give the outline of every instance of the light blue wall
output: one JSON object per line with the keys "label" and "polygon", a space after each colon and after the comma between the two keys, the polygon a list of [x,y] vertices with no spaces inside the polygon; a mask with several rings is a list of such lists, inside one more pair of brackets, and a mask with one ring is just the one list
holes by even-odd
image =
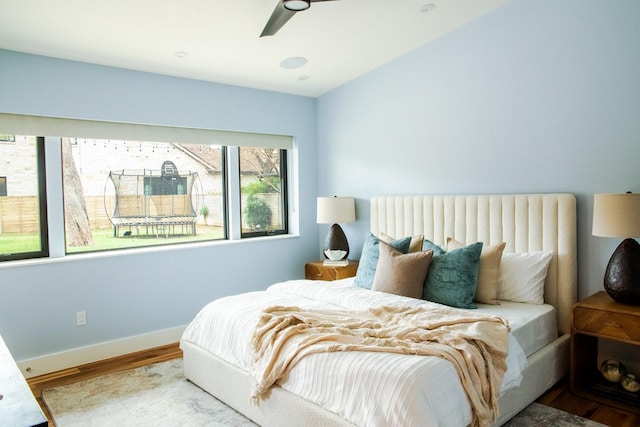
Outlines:
{"label": "light blue wall", "polygon": [[636,0],[515,0],[458,30],[405,55],[325,95],[318,99],[318,166],[320,195],[336,194],[357,196],[358,222],[344,227],[356,257],[368,227],[368,198],[378,194],[419,194],[569,192],[578,196],[579,293],[582,298],[602,289],[602,279],[608,258],[620,241],[591,236],[592,193],[640,191],[640,2]]}
{"label": "light blue wall", "polygon": [[[315,225],[315,195],[351,195],[357,197],[358,223],[343,225],[356,258],[368,227],[368,199],[375,194],[549,192],[573,192],[578,198],[579,287],[582,297],[602,289],[603,268],[618,241],[590,236],[593,192],[640,191],[640,54],[640,2],[633,0],[514,0],[487,16],[406,55],[315,100],[300,97],[45,58],[0,50],[0,111],[7,112],[140,122],[295,135],[298,147],[299,198],[300,238],[255,241],[94,259],[68,259],[0,269],[0,332],[18,360],[186,324],[203,304],[216,297],[264,287],[276,281],[301,276],[304,262],[317,257],[326,228]],[[87,310],[88,326],[75,327],[75,311]]]}
{"label": "light blue wall", "polygon": [[[62,260],[27,263],[4,263],[0,267],[0,332],[17,361],[89,345],[187,324],[204,304],[217,297],[247,291],[263,289],[274,282],[303,276],[304,263],[317,257],[318,233],[315,222],[316,172],[315,99],[60,60],[0,50],[0,111],[4,112],[210,128],[216,129],[294,135],[297,146],[292,175],[297,176],[298,184],[292,188],[292,219],[300,217],[300,237],[250,240],[242,242],[91,258],[68,257]],[[78,310],[86,310],[88,322],[83,328],[75,325],[75,315]]]}

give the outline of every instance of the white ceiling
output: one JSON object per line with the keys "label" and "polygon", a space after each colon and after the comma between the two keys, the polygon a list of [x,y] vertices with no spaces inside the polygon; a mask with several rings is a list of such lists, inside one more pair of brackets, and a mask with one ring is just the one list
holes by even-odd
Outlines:
{"label": "white ceiling", "polygon": [[[259,38],[259,35],[279,0],[1,0],[0,5],[0,48],[72,60],[281,92],[316,97],[462,25],[505,3],[510,0],[343,0],[312,3],[309,10],[297,13],[275,36]],[[305,57],[309,61],[298,69],[283,69],[279,64],[289,57]],[[421,11],[427,3],[437,6],[428,12]],[[179,58],[176,52],[186,52],[187,56]]]}

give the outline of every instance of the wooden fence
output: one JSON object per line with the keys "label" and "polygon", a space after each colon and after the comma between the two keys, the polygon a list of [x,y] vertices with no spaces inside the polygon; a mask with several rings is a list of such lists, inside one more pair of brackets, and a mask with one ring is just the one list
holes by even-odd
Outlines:
{"label": "wooden fence", "polygon": [[0,233],[20,233],[27,234],[39,232],[39,213],[37,196],[13,196],[11,197],[0,197]]}
{"label": "wooden fence", "polygon": [[[26,234],[39,232],[38,201],[36,196],[9,196],[0,198],[0,233],[21,233]],[[103,196],[86,196],[85,200],[87,211],[92,229],[112,228],[112,225],[105,211],[104,200]],[[208,225],[222,226],[223,216],[219,196],[211,197],[205,196],[204,203],[210,211],[207,220]],[[279,219],[282,217],[279,196],[275,194],[264,194],[260,196],[265,200],[272,210],[272,227],[281,227]],[[246,200],[243,196],[243,205]]]}

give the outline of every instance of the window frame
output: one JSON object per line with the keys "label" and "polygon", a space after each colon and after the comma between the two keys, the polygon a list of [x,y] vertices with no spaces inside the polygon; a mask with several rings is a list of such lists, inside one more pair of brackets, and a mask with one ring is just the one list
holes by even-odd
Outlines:
{"label": "window frame", "polygon": [[34,251],[6,254],[0,253],[0,262],[41,258],[45,258],[49,257],[50,251],[49,243],[47,205],[47,192],[45,150],[45,138],[42,136],[36,136],[36,164],[38,172],[37,176],[38,192],[38,204],[40,247],[40,251]]}
{"label": "window frame", "polygon": [[[289,209],[290,187],[289,178],[292,166],[289,162],[290,154],[294,147],[271,147],[267,144],[262,148],[275,148],[279,151],[281,192],[280,199],[282,214],[282,227],[277,230],[242,232],[243,215],[242,210],[242,189],[238,186],[241,173],[239,157],[241,147],[260,148],[262,145],[227,145],[219,144],[222,150],[222,186],[223,190],[221,215],[224,222],[224,232],[220,239],[188,242],[178,242],[158,245],[88,251],[84,252],[67,252],[66,239],[66,227],[64,221],[64,206],[62,181],[59,185],[56,177],[46,170],[47,161],[52,171],[61,170],[63,162],[60,156],[58,165],[55,154],[53,158],[45,153],[52,148],[44,149],[54,141],[47,141],[50,137],[62,144],[62,137],[51,137],[45,136],[35,136],[37,149],[38,185],[38,204],[41,250],[14,254],[0,254],[0,262],[44,258],[51,258],[55,259],[117,251],[145,250],[176,245],[181,246],[193,243],[210,243],[237,242],[252,238],[274,236],[285,236],[290,234],[291,219]],[[47,194],[47,183],[51,186],[52,194]],[[264,134],[268,141],[274,135]],[[60,191],[60,200],[57,199],[58,191]],[[49,229],[53,223],[56,229]],[[238,176],[237,182],[232,176]],[[51,213],[46,210],[51,207]],[[60,205],[61,211],[57,212]]]}
{"label": "window frame", "polygon": [[[223,232],[220,237],[208,239],[198,239],[178,241],[164,240],[153,240],[154,244],[142,244],[134,246],[126,246],[73,251],[67,246],[66,225],[64,232],[65,237],[64,254],[65,257],[72,257],[84,255],[117,251],[137,250],[141,250],[178,245],[187,245],[197,243],[211,243],[229,240],[229,223],[227,214],[230,194],[231,190],[227,184],[227,177],[228,163],[227,154],[228,146],[219,144],[201,144],[176,142],[171,144],[179,145],[183,147],[191,145],[214,145],[219,147],[221,152],[220,173],[221,184],[220,189],[222,190],[221,199],[221,217]],[[160,169],[155,171],[161,175],[152,175],[143,177],[143,185],[145,197],[150,197],[168,195],[173,195],[182,196],[187,194],[186,192],[164,193],[161,191],[157,193],[153,191],[152,187],[157,186],[158,181],[165,179],[164,175],[165,167],[169,167],[169,171],[176,166],[170,161],[165,160]],[[139,224],[140,229],[145,229],[144,235],[151,235],[156,234],[156,237],[162,235],[165,231],[153,230],[154,224],[147,225]],[[147,141],[117,140],[127,143],[158,144],[157,142]],[[101,141],[108,144],[110,140],[102,140],[96,139],[96,141]],[[77,141],[79,138],[67,138],[72,141]],[[64,183],[62,187],[63,198],[64,200]],[[64,208],[61,216],[65,217]],[[62,145],[63,136],[60,140],[60,144]],[[170,223],[166,228],[173,227]],[[181,224],[172,224],[177,227]],[[195,215],[200,215],[198,210]],[[91,140],[94,138],[87,138],[85,139]],[[151,232],[149,232],[149,227],[151,227]]]}
{"label": "window frame", "polygon": [[[282,219],[283,225],[282,229],[275,230],[242,232],[243,217],[242,194],[242,188],[239,189],[240,207],[240,235],[241,239],[247,239],[259,237],[289,234],[289,220],[288,201],[289,197],[288,184],[288,170],[289,166],[287,160],[287,149],[279,148],[280,160],[281,202],[281,210],[283,214],[283,218]],[[240,153],[240,149],[238,149],[238,181],[240,182],[241,171],[240,162],[241,164]]]}

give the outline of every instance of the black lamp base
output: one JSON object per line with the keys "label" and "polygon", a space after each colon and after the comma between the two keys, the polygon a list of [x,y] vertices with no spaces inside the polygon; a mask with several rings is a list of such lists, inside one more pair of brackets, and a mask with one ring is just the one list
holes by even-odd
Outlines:
{"label": "black lamp base", "polygon": [[627,238],[621,242],[612,255],[610,259],[605,273],[604,282],[604,288],[611,298],[620,303],[632,305],[640,305],[640,245],[635,239]]}
{"label": "black lamp base", "polygon": [[[329,250],[342,250],[347,252],[342,259],[347,259],[349,252],[349,247],[347,239],[345,234],[341,227],[337,224],[333,224],[331,227],[329,232],[326,237],[324,245],[323,252]],[[325,258],[329,258],[326,255],[325,253]]]}

